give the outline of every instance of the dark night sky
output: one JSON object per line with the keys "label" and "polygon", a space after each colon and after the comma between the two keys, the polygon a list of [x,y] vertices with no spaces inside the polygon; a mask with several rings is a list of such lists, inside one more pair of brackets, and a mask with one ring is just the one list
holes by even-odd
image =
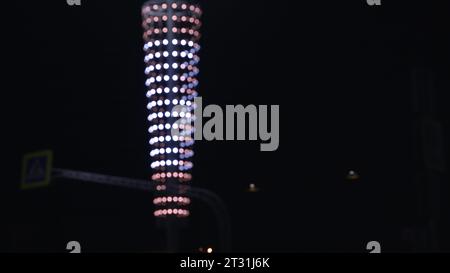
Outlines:
{"label": "dark night sky", "polygon": [[[448,125],[448,98],[450,54],[449,6],[439,1],[384,1],[382,7],[368,7],[364,0],[342,1],[231,1],[202,1],[203,11],[200,92],[205,104],[279,104],[281,111],[280,149],[271,153],[261,153],[257,142],[197,142],[193,185],[213,190],[226,201],[232,217],[234,251],[364,251],[367,241],[378,240],[389,251],[407,251],[409,246],[401,237],[402,230],[417,222],[415,192],[413,184],[411,91],[410,70],[416,64],[431,67],[436,74],[440,106],[440,119]],[[147,178],[149,174],[147,117],[140,9],[142,1],[82,1],[82,7],[70,7],[62,1],[23,1],[12,4],[8,20],[7,59],[9,73],[2,87],[4,109],[6,114],[4,179],[1,194],[2,224],[0,238],[0,251],[64,251],[66,241],[81,241],[86,251],[159,251],[163,249],[163,231],[156,228],[152,214],[152,195],[124,189],[61,181],[49,188],[26,192],[18,191],[21,156],[26,152],[44,149],[54,149],[56,167],[90,171],[128,177]],[[217,244],[214,223],[210,212],[196,202],[189,225],[183,232],[183,250],[191,251],[202,245]],[[448,185],[442,189],[442,214],[449,216]],[[362,179],[354,184],[344,178],[351,168],[359,172]],[[254,195],[244,192],[249,183],[256,183],[263,191]],[[441,224],[442,230],[448,229],[450,220],[444,219]],[[441,239],[444,245],[450,238],[443,234]]]}

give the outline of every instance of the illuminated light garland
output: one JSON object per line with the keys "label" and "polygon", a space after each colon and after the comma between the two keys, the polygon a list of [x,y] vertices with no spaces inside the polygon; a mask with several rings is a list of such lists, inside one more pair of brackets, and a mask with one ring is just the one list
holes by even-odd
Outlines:
{"label": "illuminated light garland", "polygon": [[180,172],[176,172],[172,173],[161,173],[153,174],[152,176],[152,180],[157,182],[164,183],[166,182],[166,178],[167,179],[173,178],[178,179],[179,182],[188,182],[192,179],[192,175],[188,173]]}
{"label": "illuminated light garland", "polygon": [[[149,154],[151,160],[150,167],[153,172],[150,179],[157,183],[156,188],[158,193],[153,202],[157,207],[153,214],[159,218],[175,217],[182,218],[190,215],[188,208],[190,201],[182,192],[169,191],[172,187],[167,186],[187,185],[192,179],[191,171],[193,167],[191,159],[194,155],[192,147],[194,143],[193,135],[194,129],[190,122],[195,119],[194,113],[195,105],[194,100],[198,95],[196,89],[199,83],[197,77],[199,73],[198,64],[200,60],[199,55],[201,48],[199,44],[201,23],[200,19],[202,12],[199,6],[195,4],[193,0],[151,0],[142,5],[142,21],[144,44],[143,46],[146,78],[145,85],[147,87],[146,96],[148,100],[147,108],[149,112],[147,119],[150,124],[148,130],[150,137],[149,143],[151,147]],[[171,135],[172,129],[179,129],[183,132],[178,135]]]}
{"label": "illuminated light garland", "polygon": [[190,204],[191,202],[190,198],[185,197],[171,196],[168,196],[164,197],[158,197],[154,199],[153,203],[157,206],[164,206],[171,203],[174,204],[176,204],[182,206],[186,206]]}
{"label": "illuminated light garland", "polygon": [[189,216],[190,214],[189,210],[184,209],[180,209],[174,208],[176,209],[160,209],[155,211],[154,214],[157,217],[162,217],[175,216],[180,217],[180,218]]}

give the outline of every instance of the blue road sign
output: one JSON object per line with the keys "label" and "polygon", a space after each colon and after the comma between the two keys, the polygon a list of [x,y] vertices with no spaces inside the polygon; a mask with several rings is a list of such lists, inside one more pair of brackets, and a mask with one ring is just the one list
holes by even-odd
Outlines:
{"label": "blue road sign", "polygon": [[48,186],[50,184],[52,168],[53,152],[51,151],[42,151],[25,155],[23,159],[22,170],[21,189],[31,189]]}

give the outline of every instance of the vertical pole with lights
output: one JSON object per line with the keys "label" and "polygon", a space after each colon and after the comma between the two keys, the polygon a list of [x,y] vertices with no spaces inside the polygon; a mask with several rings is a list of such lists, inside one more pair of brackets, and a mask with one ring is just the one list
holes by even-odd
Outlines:
{"label": "vertical pole with lights", "polygon": [[[199,61],[200,17],[202,12],[196,1],[188,0],[150,0],[143,5],[142,12],[144,33],[145,69],[149,116],[150,150],[152,175],[151,179],[157,183],[157,195],[154,200],[155,209],[154,214],[158,219],[165,219],[169,221],[188,217],[190,213],[189,209],[190,199],[183,193],[188,182],[192,179],[191,170],[193,166],[191,159],[193,155],[193,129],[189,122],[194,116],[194,99],[197,95],[196,89],[198,85],[197,77],[199,70],[197,66]],[[172,135],[172,129],[183,130],[184,134],[178,135]],[[178,190],[170,190],[174,188]]]}

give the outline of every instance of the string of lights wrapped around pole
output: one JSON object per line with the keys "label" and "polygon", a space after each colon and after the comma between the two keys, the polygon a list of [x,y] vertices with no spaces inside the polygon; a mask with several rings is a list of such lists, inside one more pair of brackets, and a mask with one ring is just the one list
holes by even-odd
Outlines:
{"label": "string of lights wrapped around pole", "polygon": [[[194,155],[193,146],[194,142],[191,121],[194,117],[194,100],[198,95],[197,91],[199,70],[197,66],[199,62],[200,19],[202,12],[196,1],[184,0],[150,0],[143,5],[142,12],[144,34],[145,68],[149,116],[150,151],[152,175],[151,180],[156,183],[156,195],[153,201],[155,208],[154,215],[159,218],[184,218],[190,215],[189,206],[191,199],[185,195],[185,190],[192,178],[191,172],[193,165],[191,159]],[[176,135],[172,134],[173,129],[182,130],[184,134]]]}

